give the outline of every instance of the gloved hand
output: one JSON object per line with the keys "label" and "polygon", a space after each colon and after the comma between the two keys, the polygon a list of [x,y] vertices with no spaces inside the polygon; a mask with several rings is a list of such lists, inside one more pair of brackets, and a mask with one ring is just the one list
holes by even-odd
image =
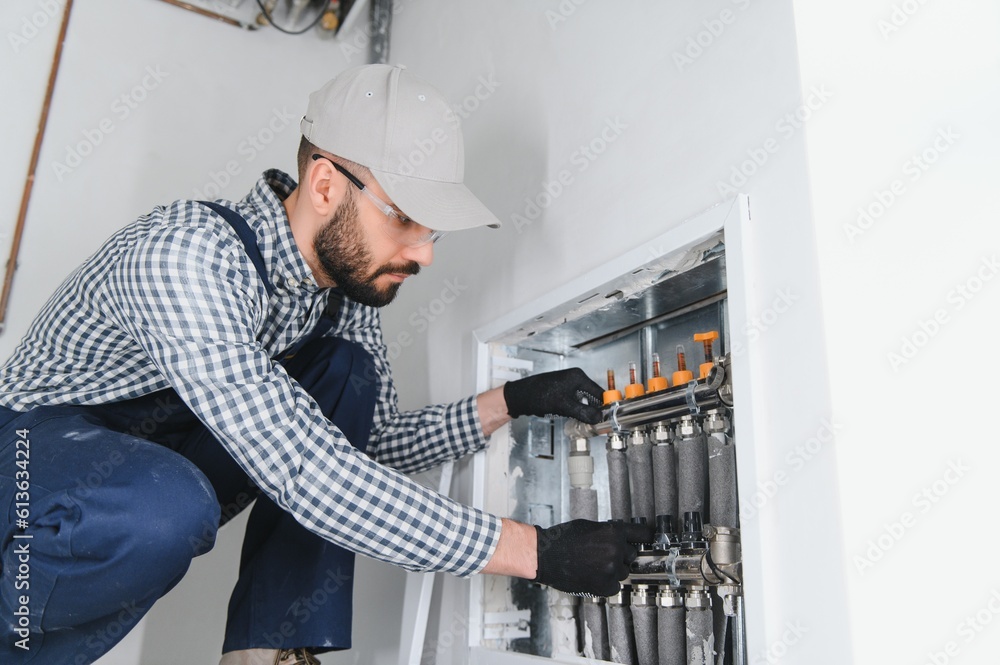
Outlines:
{"label": "gloved hand", "polygon": [[636,559],[638,551],[630,542],[652,542],[654,528],[650,525],[600,522],[578,519],[545,529],[535,526],[538,533],[538,561],[535,581],[569,593],[582,593],[603,596],[615,595],[621,588],[620,581],[626,579],[629,573],[629,564]]}
{"label": "gloved hand", "polygon": [[515,418],[524,415],[544,416],[549,415],[567,416],[588,424],[595,424],[601,421],[601,396],[603,392],[600,386],[592,380],[580,368],[571,368],[536,375],[506,383],[503,392],[509,414]]}

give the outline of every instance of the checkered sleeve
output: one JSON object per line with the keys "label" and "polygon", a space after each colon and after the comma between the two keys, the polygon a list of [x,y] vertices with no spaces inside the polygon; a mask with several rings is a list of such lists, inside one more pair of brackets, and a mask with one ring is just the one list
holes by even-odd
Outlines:
{"label": "checkered sleeve", "polygon": [[226,230],[168,225],[156,231],[122,257],[102,288],[111,316],[126,330],[189,406],[218,437],[249,477],[271,498],[310,530],[345,548],[415,571],[443,571],[462,576],[480,572],[492,555],[500,534],[500,519],[436,494],[357,451],[322,413],[316,402],[271,359],[256,339],[266,316],[267,293],[238,244],[220,239]]}
{"label": "checkered sleeve", "polygon": [[374,360],[377,385],[377,403],[369,451],[378,461],[406,473],[418,472],[481,450],[488,444],[479,419],[476,395],[451,404],[432,405],[418,410],[402,412],[398,410],[398,397],[391,378],[391,371],[383,341],[379,314],[376,308],[350,303],[343,310],[337,336],[359,343],[367,350]]}

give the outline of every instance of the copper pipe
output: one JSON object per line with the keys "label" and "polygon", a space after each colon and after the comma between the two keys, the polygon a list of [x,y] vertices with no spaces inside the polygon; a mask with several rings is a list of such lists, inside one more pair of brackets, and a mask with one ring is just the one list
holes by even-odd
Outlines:
{"label": "copper pipe", "polygon": [[256,30],[257,26],[251,23],[245,23],[231,17],[196,6],[180,0],[161,0],[164,2],[191,11],[200,15],[220,21],[230,25],[248,30]]}
{"label": "copper pipe", "polygon": [[5,327],[7,309],[23,233],[41,147],[44,135],[55,84],[61,60],[63,45],[67,31],[73,0],[66,0],[66,3],[58,37],[54,56],[35,140],[14,234],[0,298],[0,334]]}
{"label": "copper pipe", "polygon": [[[40,151],[44,136],[56,80],[61,61],[62,52],[71,12],[72,0],[66,0],[63,16],[40,118],[14,233],[0,297],[0,335],[5,328],[7,311],[28,209],[34,183]],[[229,24],[249,30],[256,30],[257,26],[240,22],[235,19],[188,4],[179,0],[162,0],[168,3]]]}

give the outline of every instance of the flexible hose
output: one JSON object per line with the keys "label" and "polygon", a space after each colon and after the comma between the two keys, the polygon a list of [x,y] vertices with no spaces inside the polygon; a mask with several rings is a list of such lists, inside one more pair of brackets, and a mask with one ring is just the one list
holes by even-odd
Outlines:
{"label": "flexible hose", "polygon": [[626,605],[617,605],[609,604],[607,607],[611,662],[627,665],[638,665],[634,637],[634,631],[631,608]]}
{"label": "flexible hose", "polygon": [[610,660],[611,654],[608,633],[608,622],[604,604],[585,600],[582,604],[583,630],[583,652],[585,657],[606,661]]}
{"label": "flexible hose", "polygon": [[637,445],[629,443],[626,454],[631,497],[631,512],[633,518],[640,517],[645,518],[648,524],[653,524],[655,520],[654,503],[654,486],[652,460],[651,456],[653,445],[648,443],[644,443]]}
{"label": "flexible hose", "polygon": [[683,517],[678,512],[678,493],[675,451],[673,444],[653,445],[651,454],[652,458],[655,511],[657,515],[670,515],[677,519]]}
{"label": "flexible hose", "polygon": [[717,526],[721,526],[739,528],[737,493],[736,458],[734,446],[728,445],[714,436],[708,436],[708,467],[710,502],[707,523]]}
{"label": "flexible hose", "polygon": [[686,665],[687,661],[686,654],[686,611],[683,605],[658,608],[658,643],[659,665]]}
{"label": "flexible hose", "polygon": [[704,522],[705,514],[705,501],[707,485],[707,455],[705,438],[700,435],[692,437],[679,440],[676,445],[677,455],[678,497],[678,517],[682,518],[687,512],[699,512]]}
{"label": "flexible hose", "polygon": [[631,606],[638,665],[658,665],[659,656],[658,649],[658,629],[657,612],[658,608],[654,605],[638,606]]}
{"label": "flexible hose", "polygon": [[613,449],[607,451],[607,460],[609,479],[609,484],[611,515],[612,519],[622,520],[626,522],[630,521],[632,517],[631,510],[631,498],[629,484],[628,466],[625,451]]}
{"label": "flexible hose", "polygon": [[688,665],[714,665],[714,655],[713,616],[711,608],[687,608],[686,624],[687,642],[687,658]]}

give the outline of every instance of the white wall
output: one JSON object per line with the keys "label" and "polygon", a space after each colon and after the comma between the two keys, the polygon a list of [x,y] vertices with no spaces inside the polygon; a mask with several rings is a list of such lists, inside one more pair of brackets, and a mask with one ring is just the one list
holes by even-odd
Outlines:
{"label": "white wall", "polygon": [[[501,231],[478,230],[449,236],[439,244],[436,265],[408,288],[387,324],[397,331],[421,331],[422,317],[412,326],[406,315],[439,296],[444,280],[459,276],[469,288],[436,318],[425,336],[398,360],[412,375],[427,372],[429,399],[452,399],[473,390],[472,331],[564,282],[644,242],[723,199],[717,186],[754,153],[763,165],[749,164],[753,176],[733,188],[750,194],[753,223],[748,231],[751,310],[769,322],[756,343],[756,356],[764,359],[754,380],[759,442],[752,467],[740,469],[745,496],[780,472],[791,477],[754,517],[761,542],[747,542],[751,657],[762,657],[796,622],[809,632],[787,651],[791,662],[844,664],[851,658],[834,456],[829,449],[791,476],[785,457],[822,430],[831,417],[815,244],[810,212],[803,133],[782,119],[812,97],[814,81],[800,81],[791,2],[716,1],[704,3],[439,2],[402,3],[395,24],[393,58],[419,70],[456,102],[474,94],[484,78],[497,87],[466,120],[467,182],[507,224]],[[446,578],[437,644],[453,644],[461,633],[465,583]],[[535,198],[565,169],[573,180],[535,222],[516,229],[512,214],[527,215],[525,198]],[[626,127],[598,158],[581,168],[573,153],[600,135],[609,120]],[[441,649],[437,662],[465,662],[459,650]],[[773,303],[784,294],[794,303],[774,320]],[[691,50],[689,63],[675,61],[698,36],[708,46]],[[821,121],[824,102],[814,101],[816,121]],[[651,257],[666,248],[649,247]]]}
{"label": "white wall", "polygon": [[[1000,460],[990,437],[997,355],[994,251],[998,249],[996,186],[1000,107],[997,3],[857,2],[828,5],[796,1],[793,27],[788,3],[753,3],[681,74],[669,58],[729,3],[707,3],[687,10],[658,3],[584,4],[552,30],[541,11],[570,3],[437,4],[399,15],[393,53],[425,72],[456,100],[472,92],[479,77],[493,75],[502,85],[466,123],[471,184],[505,220],[564,166],[576,145],[594,136],[603,118],[620,114],[631,128],[529,228],[449,238],[440,246],[437,275],[469,274],[470,290],[431,328],[426,357],[404,356],[415,368],[431,367],[428,395],[441,400],[469,390],[472,373],[469,351],[455,364],[455,349],[470,349],[470,331],[627,248],[715,200],[713,185],[747,157],[744,150],[777,145],[777,152],[747,181],[758,245],[751,250],[752,288],[764,306],[783,287],[799,298],[757,342],[768,361],[757,378],[768,445],[757,453],[756,481],[782,480],[760,515],[772,537],[764,542],[765,637],[752,634],[751,657],[810,663],[986,663],[996,651],[999,584],[987,561],[997,539],[990,528],[992,471]],[[440,640],[461,632],[462,584],[446,579],[452,605],[442,611]],[[872,209],[898,179],[896,199],[879,219],[858,226],[858,206]],[[836,435],[808,460],[796,449],[824,432],[824,417]],[[942,153],[917,180],[912,158],[928,149]],[[409,302],[428,302],[440,284],[426,284]],[[959,550],[964,570],[950,575],[947,553]],[[798,109],[805,120],[800,131],[783,116]],[[807,631],[799,638],[783,629],[788,621]],[[438,662],[462,661],[444,649]]]}
{"label": "white wall", "polygon": [[[113,232],[156,205],[182,198],[242,197],[264,169],[275,167],[294,173],[299,124],[309,93],[347,66],[363,63],[365,36],[350,34],[350,48],[312,37],[292,38],[268,30],[249,33],[155,1],[76,0],[41,156],[5,331],[0,336],[0,357],[8,357],[40,307],[62,280]],[[213,553],[197,559],[185,580],[154,608],[143,625],[101,663],[105,665],[165,665],[180,662],[216,663],[220,651],[228,595],[236,578],[243,521],[226,526]],[[0,162],[0,209],[4,210],[0,231],[10,234],[17,212],[63,5],[48,10],[56,18],[44,20],[44,0],[11,0],[0,7],[5,39],[0,49],[0,85],[4,91],[3,158]],[[385,631],[380,623],[399,624],[399,602],[381,602],[404,584],[401,570],[365,559],[359,562],[355,641],[358,651],[324,658],[325,663],[390,663],[398,649],[398,631]],[[59,177],[53,167],[108,118],[111,129],[77,167]],[[208,185],[232,161],[240,171],[218,195]],[[21,35],[24,17],[42,26],[24,45],[9,34]],[[125,115],[122,94],[141,100]],[[253,135],[264,149],[257,152],[247,140]],[[11,237],[1,236],[4,261]],[[160,80],[148,76],[147,67],[160,72]]]}
{"label": "white wall", "polygon": [[[437,261],[385,312],[388,339],[409,333],[394,362],[406,405],[457,398],[473,390],[472,330],[719,201],[718,185],[767,145],[774,153],[741,185],[752,201],[751,294],[762,316],[782,291],[795,297],[792,307],[759,335],[758,413],[767,442],[756,451],[749,492],[781,472],[785,482],[759,513],[763,558],[751,566],[751,658],[788,651],[784,662],[833,663],[924,662],[930,654],[946,654],[949,662],[985,662],[995,650],[995,625],[969,639],[959,624],[987,608],[996,581],[987,562],[968,564],[974,581],[955,584],[937,573],[940,552],[958,550],[980,557],[996,539],[975,529],[989,518],[988,472],[999,461],[989,438],[990,391],[982,379],[996,370],[992,281],[960,309],[950,291],[971,279],[997,246],[996,175],[998,96],[997,7],[992,2],[904,3],[921,9],[885,40],[877,22],[891,17],[894,2],[854,0],[827,8],[808,3],[715,0],[699,4],[496,1],[476,3],[398,0],[392,61],[405,62],[471,111],[465,122],[468,183],[506,223],[505,229],[452,234],[438,246]],[[156,203],[192,195],[231,159],[244,171],[223,194],[238,197],[267,165],[291,168],[296,132],[291,126],[249,164],[237,149],[243,139],[265,127],[274,106],[300,114],[308,92],[346,64],[336,46],[266,33],[249,35],[154,2],[77,0],[6,331],[0,338],[0,356],[8,354],[40,305],[61,279],[109,233]],[[175,662],[169,652],[191,642],[191,662],[212,662],[238,546],[234,524],[215,553],[198,561],[189,578],[154,611],[144,636],[106,663]],[[19,53],[4,49],[2,86],[32,103],[5,108],[2,206],[15,216],[34,123],[55,27],[53,21]],[[402,576],[392,568],[362,566],[367,593],[358,595],[357,651],[324,662],[394,663],[391,611],[398,607]],[[51,165],[109,112],[112,101],[140,83],[147,64],[170,73],[71,175],[58,182]],[[428,661],[461,662],[465,582],[444,577]],[[906,190],[884,215],[852,243],[843,229],[896,178]],[[904,163],[950,125],[960,138],[918,182],[909,181]],[[565,169],[574,182],[520,233],[510,218]],[[887,356],[941,308],[948,321],[896,371]],[[572,156],[616,117],[627,127],[585,171]],[[837,425],[836,439],[799,468],[796,448],[822,432],[824,419]],[[857,561],[880,536],[893,540],[882,559],[860,572]],[[3,7],[5,25],[17,25],[38,3],[18,0]],[[814,106],[802,131],[782,119],[807,101]],[[913,496],[937,483],[944,492],[926,513]],[[674,61],[698,35],[708,46],[688,65]],[[972,467],[954,486],[942,480],[951,460]],[[897,541],[886,530],[910,513],[914,520]],[[785,640],[788,621],[808,630],[794,645]],[[450,284],[460,297],[443,311],[437,299]],[[733,20],[721,29],[714,21],[727,8]],[[459,482],[468,499],[468,472]]]}
{"label": "white wall", "polygon": [[[851,1],[825,6],[811,2],[795,2],[803,80],[821,80],[837,93],[822,123],[808,125],[809,169],[819,253],[834,415],[844,427],[836,446],[845,529],[843,565],[847,573],[856,663],[981,663],[994,661],[1000,639],[995,619],[1000,607],[1000,578],[986,562],[999,541],[991,527],[999,454],[994,441],[995,382],[1000,356],[995,340],[1000,289],[996,261],[1000,243],[1000,205],[996,199],[1000,140],[1000,7],[996,2],[969,0],[944,3]],[[953,548],[967,552],[968,575],[943,575],[944,554]],[[881,216],[859,222],[859,207]]]}

